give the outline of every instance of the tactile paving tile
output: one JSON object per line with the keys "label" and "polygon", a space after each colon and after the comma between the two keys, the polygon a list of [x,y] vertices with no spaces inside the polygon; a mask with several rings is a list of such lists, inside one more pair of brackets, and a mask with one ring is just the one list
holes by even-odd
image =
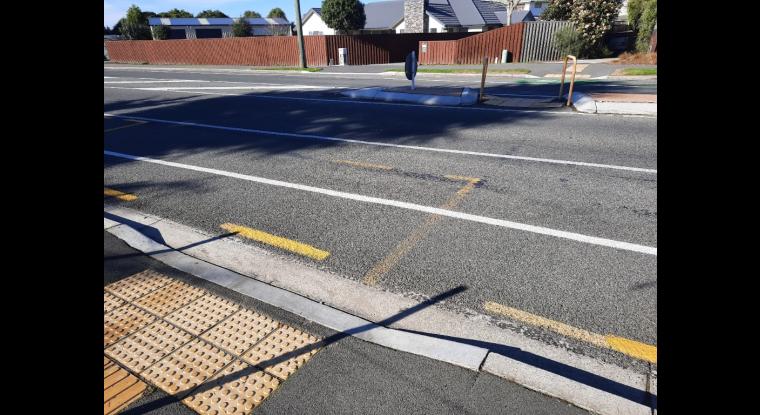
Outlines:
{"label": "tactile paving tile", "polygon": [[104,314],[109,312],[119,307],[125,303],[125,301],[114,295],[104,291]]}
{"label": "tactile paving tile", "polygon": [[196,338],[141,373],[146,380],[168,393],[172,395],[181,395],[212,377],[235,358],[215,346],[200,339]]}
{"label": "tactile paving tile", "polygon": [[[317,348],[304,349],[320,340],[315,337],[294,328],[284,325],[275,332],[254,346],[241,357],[248,363],[262,367],[268,372],[284,380],[301,367],[312,356],[317,352]],[[285,355],[291,356],[286,360],[276,363],[270,361]]]}
{"label": "tactile paving tile", "polygon": [[124,337],[152,323],[155,319],[155,317],[133,305],[129,304],[118,308],[104,315],[104,347],[109,346]]}
{"label": "tactile paving tile", "polygon": [[248,414],[263,402],[280,384],[280,380],[262,371],[239,360],[236,361],[202,385],[186,398],[182,402],[202,415],[221,414]]}
{"label": "tactile paving tile", "polygon": [[166,320],[182,328],[195,335],[199,335],[219,322],[237,311],[240,307],[233,302],[222,298],[212,294],[208,294],[177,310],[165,317]]}
{"label": "tactile paving tile", "polygon": [[147,388],[147,384],[117,365],[104,357],[104,414],[108,415],[117,413],[131,403],[139,399]]}
{"label": "tactile paving tile", "polygon": [[143,296],[172,282],[174,280],[169,277],[151,270],[146,270],[105,286],[105,290],[127,301],[132,301]]}
{"label": "tactile paving tile", "polygon": [[243,309],[207,332],[200,337],[214,344],[239,355],[249,349],[267,335],[279,327],[279,322],[251,310]]}
{"label": "tactile paving tile", "polygon": [[164,321],[157,321],[126,339],[111,346],[104,351],[107,355],[133,371],[140,373],[168,354],[174,351],[193,338],[191,334]]}
{"label": "tactile paving tile", "polygon": [[170,284],[142,297],[133,303],[147,310],[160,316],[164,316],[186,305],[205,294],[205,290],[190,285],[181,281],[175,281]]}

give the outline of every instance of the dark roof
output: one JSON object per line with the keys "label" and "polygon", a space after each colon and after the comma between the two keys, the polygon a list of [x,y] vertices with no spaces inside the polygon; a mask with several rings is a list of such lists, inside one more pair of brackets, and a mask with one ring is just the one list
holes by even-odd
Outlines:
{"label": "dark roof", "polygon": [[364,29],[380,29],[391,28],[397,24],[404,16],[404,4],[403,0],[391,0],[369,3],[365,4],[364,7],[366,18]]}
{"label": "dark roof", "polygon": [[[535,17],[533,15],[531,11],[518,10],[520,11],[513,11],[511,21],[512,24],[522,22],[535,21]],[[495,12],[495,14],[499,20],[501,24],[506,24],[507,22],[506,10],[504,11],[499,11]]]}
{"label": "dark roof", "polygon": [[[465,26],[501,25],[506,23],[506,8],[502,3],[486,0],[428,0],[426,13],[447,27]],[[404,19],[404,0],[389,0],[369,3],[364,4],[366,19],[364,29],[387,29],[392,28]],[[514,11],[512,15],[512,23],[535,20],[530,11]],[[303,17],[303,21],[315,13],[321,17],[321,8],[310,8]]]}
{"label": "dark roof", "polygon": [[471,0],[477,9],[480,13],[486,24],[491,25],[505,24],[497,17],[496,12],[501,12],[506,13],[506,7],[501,3],[496,2],[492,1],[476,0]]}
{"label": "dark roof", "polygon": [[427,14],[433,17],[446,27],[455,26],[459,26],[461,25],[454,10],[448,2],[448,0],[429,0],[427,10]]}
{"label": "dark roof", "polygon": [[[236,19],[230,18],[168,18],[150,17],[148,20],[151,26],[161,25],[176,26],[204,26],[208,25],[217,26],[225,26],[232,25]],[[254,26],[273,25],[290,25],[290,22],[281,18],[245,18],[249,23]]]}
{"label": "dark roof", "polygon": [[461,26],[481,26],[486,23],[475,6],[472,0],[448,0],[449,3],[454,11]]}

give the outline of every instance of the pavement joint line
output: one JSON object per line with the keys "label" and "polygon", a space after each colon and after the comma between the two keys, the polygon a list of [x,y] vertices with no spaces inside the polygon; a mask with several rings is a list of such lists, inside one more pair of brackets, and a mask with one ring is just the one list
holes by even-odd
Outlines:
{"label": "pavement joint line", "polygon": [[148,122],[144,121],[134,120],[130,120],[133,124],[121,126],[116,127],[104,130],[104,133],[109,132],[125,128],[128,128],[140,125],[146,124]]}
{"label": "pavement joint line", "polygon": [[230,127],[218,125],[160,119],[136,116],[104,113],[104,117],[108,117],[120,119],[137,120],[174,125],[222,130],[258,134],[291,137],[302,139],[310,139],[387,147],[456,154],[477,156],[556,164],[630,171],[656,174],[658,170],[642,168],[563,160],[501,154],[489,153],[433,147],[416,146],[350,139],[309,134],[280,132],[237,127]]}
{"label": "pavement joint line", "polygon": [[117,198],[124,201],[133,201],[138,198],[136,195],[122,192],[115,189],[108,188],[104,188],[104,196],[113,197]]}
{"label": "pavement joint line", "polygon": [[318,261],[322,261],[328,257],[330,253],[307,244],[290,239],[278,236],[259,230],[231,223],[224,223],[220,225],[221,228],[245,238],[278,248],[289,252],[298,254]]}
{"label": "pavement joint line", "polygon": [[[392,269],[420,242],[430,233],[436,223],[440,221],[443,217],[435,214],[431,214],[426,218],[424,222],[399,243],[382,259],[376,263],[365,275],[362,280],[363,283],[372,286],[376,286],[379,280]],[[454,180],[466,181],[468,183],[460,189],[443,204],[439,207],[442,209],[454,209],[464,198],[480,181],[480,179],[469,177],[446,175],[445,177]]]}
{"label": "pavement joint line", "polygon": [[598,347],[614,350],[629,356],[652,363],[657,363],[657,350],[656,346],[608,334],[602,335],[572,326],[524,311],[490,301],[484,304],[484,310],[497,314],[531,325],[544,328],[565,336],[588,343]]}
{"label": "pavement joint line", "polygon": [[513,229],[595,245],[622,250],[657,256],[657,248],[643,245],[566,231],[472,214],[395,200],[379,198],[283,181],[180,163],[104,150],[104,155],[135,161],[139,161],[232,178],[268,185],[298,190],[362,202],[388,206],[428,213],[434,213],[440,215],[473,222]]}
{"label": "pavement joint line", "polygon": [[[401,103],[397,102],[369,101],[349,99],[339,99],[317,98],[275,96],[267,95],[252,95],[234,94],[215,92],[194,91],[180,90],[169,90],[162,92],[207,95],[212,95],[238,97],[252,99],[299,100],[304,101],[325,102],[338,103],[350,105],[358,104],[384,106],[397,106],[421,108],[434,109],[463,110],[485,111],[507,113],[511,112],[524,113],[537,113],[570,116],[586,116],[593,117],[601,115],[571,111],[553,111],[549,110],[511,109],[506,108],[502,109],[471,106],[426,105],[422,104]],[[643,115],[615,114],[628,117],[656,119],[656,117]],[[141,89],[134,88],[115,87],[103,87],[110,89],[117,89],[137,91]]]}

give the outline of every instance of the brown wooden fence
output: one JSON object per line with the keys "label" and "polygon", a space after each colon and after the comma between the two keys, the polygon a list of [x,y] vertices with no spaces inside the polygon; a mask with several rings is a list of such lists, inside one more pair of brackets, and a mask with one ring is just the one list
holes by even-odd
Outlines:
{"label": "brown wooden fence", "polygon": [[[112,41],[105,42],[111,61],[128,63],[173,64],[222,65],[279,66],[298,66],[298,54],[295,36],[268,36],[262,37],[204,39]],[[324,36],[309,36],[304,39],[307,61],[312,66],[323,66],[327,64]]]}
{"label": "brown wooden fence", "polygon": [[[128,63],[223,65],[269,66],[298,66],[297,40],[295,36],[267,36],[262,37],[203,39],[120,41],[106,41],[110,61]],[[461,39],[474,34],[471,33],[418,33],[414,34],[398,34],[303,36],[308,66],[325,66],[332,60],[333,64],[338,64],[338,48],[348,48],[348,65],[379,64],[404,61],[407,54],[414,50],[419,54],[420,41]]]}
{"label": "brown wooden fence", "polygon": [[508,49],[510,56],[510,61],[516,62],[520,61],[524,28],[524,22],[492,30],[462,39],[449,41],[422,41],[420,45],[421,52],[419,62],[421,64],[478,64],[482,62],[483,57],[488,57],[491,63],[497,58],[501,61],[502,51]]}

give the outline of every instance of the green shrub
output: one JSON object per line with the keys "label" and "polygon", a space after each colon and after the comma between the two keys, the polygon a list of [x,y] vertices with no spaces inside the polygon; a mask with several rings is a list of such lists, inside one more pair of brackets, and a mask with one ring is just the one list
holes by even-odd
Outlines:
{"label": "green shrub", "polygon": [[248,21],[246,17],[241,17],[236,20],[232,26],[232,33],[234,37],[250,37],[251,35],[252,27]]}
{"label": "green shrub", "polygon": [[555,34],[555,45],[563,57],[566,55],[573,55],[580,58],[588,48],[586,41],[582,37],[582,36],[571,27],[566,27],[559,30]]}
{"label": "green shrub", "polygon": [[160,26],[155,26],[152,28],[153,34],[153,38],[156,40],[164,40],[168,39],[169,35],[169,30],[168,26],[162,25],[158,25]]}

